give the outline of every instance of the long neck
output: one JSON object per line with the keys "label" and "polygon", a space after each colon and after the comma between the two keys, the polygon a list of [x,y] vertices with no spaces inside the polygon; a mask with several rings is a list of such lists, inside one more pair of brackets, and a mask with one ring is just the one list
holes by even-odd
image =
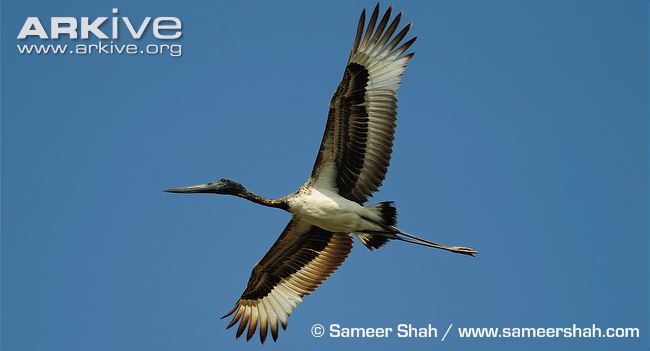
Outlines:
{"label": "long neck", "polygon": [[269,207],[279,208],[284,210],[288,210],[289,208],[288,204],[282,199],[271,199],[260,196],[249,191],[245,189],[240,193],[235,196],[243,198],[258,204]]}

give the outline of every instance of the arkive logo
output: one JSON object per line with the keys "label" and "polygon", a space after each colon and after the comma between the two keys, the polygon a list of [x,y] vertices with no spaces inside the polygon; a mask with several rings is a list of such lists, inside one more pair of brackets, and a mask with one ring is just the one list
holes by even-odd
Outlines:
{"label": "arkive logo", "polygon": [[[164,16],[160,17],[145,17],[141,20],[133,20],[126,16],[118,16],[119,8],[112,8],[113,17],[50,17],[48,21],[43,21],[38,17],[27,17],[16,38],[23,42],[32,38],[46,40],[66,39],[75,41],[75,45],[61,44],[18,44],[17,47],[20,54],[75,54],[79,55],[100,54],[120,54],[135,55],[140,54],[157,55],[166,54],[170,56],[177,57],[182,55],[182,44],[176,43],[182,36],[182,21],[177,17]],[[139,40],[147,37],[148,31],[161,43],[142,45],[136,42],[126,43],[121,43],[120,40]],[[88,43],[89,40],[98,40],[92,43]]]}

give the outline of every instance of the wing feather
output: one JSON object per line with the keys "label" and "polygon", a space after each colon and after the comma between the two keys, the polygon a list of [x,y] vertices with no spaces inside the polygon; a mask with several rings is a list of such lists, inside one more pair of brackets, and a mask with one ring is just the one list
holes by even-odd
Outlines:
{"label": "wing feather", "polygon": [[270,329],[273,340],[278,340],[278,321],[283,329],[287,329],[287,320],[296,306],[304,297],[312,292],[344,262],[352,248],[352,239],[348,234],[329,232],[294,218],[288,224],[284,231],[266,254],[254,268],[246,288],[234,307],[223,318],[235,314],[226,328],[230,328],[239,322],[236,334],[239,338],[246,330],[246,339],[250,340],[258,328],[260,332],[260,341],[264,342]]}
{"label": "wing feather", "polygon": [[361,15],[352,50],[342,79],[330,103],[328,118],[321,146],[309,181],[310,185],[318,186],[334,189],[342,196],[350,200],[363,204],[380,187],[385,177],[390,161],[392,151],[397,112],[397,90],[407,63],[414,53],[404,54],[417,38],[413,38],[399,45],[412,27],[410,23],[393,36],[399,25],[402,15],[398,14],[388,26],[392,9],[389,7],[377,25],[379,14],[379,8],[377,4],[366,27],[365,22],[365,9]]}

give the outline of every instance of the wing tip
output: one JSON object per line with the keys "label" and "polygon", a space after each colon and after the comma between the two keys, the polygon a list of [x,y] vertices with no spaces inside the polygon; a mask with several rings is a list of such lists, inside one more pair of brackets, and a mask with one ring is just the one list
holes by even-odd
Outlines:
{"label": "wing tip", "polygon": [[413,27],[414,23],[413,21],[408,22],[398,33],[394,35],[401,21],[404,11],[400,11],[392,20],[390,24],[386,27],[391,16],[393,7],[389,6],[384,13],[380,22],[377,22],[379,11],[379,3],[377,3],[367,24],[365,22],[366,8],[362,10],[353,47],[351,51],[349,61],[357,52],[364,52],[370,56],[379,55],[383,52],[394,59],[396,59],[407,50],[410,45],[416,40],[412,39],[401,45],[400,44]]}
{"label": "wing tip", "polygon": [[239,301],[238,301],[231,310],[227,312],[227,313],[220,317],[220,319],[225,319],[227,317],[231,315],[238,309],[239,305]]}
{"label": "wing tip", "polygon": [[366,12],[365,7],[362,11],[358,21],[357,31],[356,33],[352,51],[351,55],[357,52],[360,44],[361,42],[361,38],[363,34],[363,30],[365,26],[365,22]]}
{"label": "wing tip", "polygon": [[239,339],[243,333],[246,328],[248,321],[249,314],[245,313],[238,327],[236,334],[236,339]]}

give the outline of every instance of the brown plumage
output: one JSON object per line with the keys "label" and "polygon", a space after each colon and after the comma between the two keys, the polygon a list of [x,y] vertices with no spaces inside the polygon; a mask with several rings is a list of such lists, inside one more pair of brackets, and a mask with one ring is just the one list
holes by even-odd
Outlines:
{"label": "brown plumage", "polygon": [[364,204],[381,185],[390,162],[397,116],[397,93],[407,62],[413,57],[413,53],[405,54],[416,38],[410,39],[400,45],[412,26],[407,25],[394,36],[401,18],[400,13],[390,22],[391,8],[387,10],[379,22],[379,8],[377,4],[366,27],[364,10],[361,15],[353,46],[340,83],[329,105],[328,117],[322,142],[310,178],[296,192],[278,199],[270,199],[254,194],[235,181],[224,178],[211,183],[168,189],[172,193],[211,193],[237,196],[261,205],[282,209],[291,213],[292,218],[280,236],[252,271],[246,288],[233,307],[223,318],[233,316],[226,328],[237,326],[236,338],[245,334],[249,341],[258,329],[262,344],[270,333],[274,341],[278,338],[279,326],[286,330],[289,316],[302,298],[312,292],[344,262],[351,250],[353,242],[351,235],[356,235],[368,249],[378,249],[392,239],[472,256],[477,252],[471,248],[438,244],[407,233],[396,227],[396,210],[390,201],[371,205]]}
{"label": "brown plumage", "polygon": [[247,328],[247,340],[251,339],[259,323],[260,339],[264,343],[269,326],[274,340],[278,337],[278,322],[286,329],[287,321],[292,309],[306,295],[312,292],[344,262],[352,248],[352,238],[346,233],[331,233],[308,223],[292,219],[268,252],[254,268],[246,288],[232,310],[227,313],[224,317],[235,314],[227,328],[231,328],[241,319],[236,335],[239,338]]}
{"label": "brown plumage", "polygon": [[415,37],[396,48],[412,26],[408,24],[387,44],[400,22],[401,14],[397,15],[384,33],[383,31],[390,17],[391,7],[386,12],[373,34],[380,9],[376,6],[364,34],[365,10],[361,15],[359,25],[350,57],[341,81],[330,103],[328,118],[321,146],[311,177],[313,182],[333,183],[341,196],[358,203],[364,203],[381,185],[385,177],[391,158],[397,112],[397,89],[400,84],[400,79],[408,61],[413,57],[413,53],[403,55],[416,39]]}
{"label": "brown plumage", "polygon": [[[410,25],[405,26],[396,36],[392,37],[400,22],[401,14],[397,15],[386,29],[391,16],[391,7],[386,11],[377,26],[380,5],[376,5],[365,31],[365,9],[361,14],[352,50],[341,81],[330,103],[327,123],[319,152],[308,184],[323,182],[334,186],[340,195],[352,201],[363,204],[381,185],[389,164],[393,143],[397,104],[396,91],[407,62],[414,54],[402,55],[415,42],[415,38],[396,48],[410,29]],[[261,261],[253,268],[247,287],[233,308],[223,318],[233,315],[227,329],[239,323],[236,334],[238,338],[246,332],[246,339],[250,340],[259,326],[260,340],[264,342],[270,329],[273,340],[278,338],[278,323],[285,329],[292,310],[303,297],[313,291],[344,262],[352,247],[352,239],[348,233],[331,233],[294,217]],[[389,240],[385,236],[360,235],[359,239],[369,248],[379,248]],[[387,216],[392,222],[387,225],[395,225],[394,207],[386,206]]]}

